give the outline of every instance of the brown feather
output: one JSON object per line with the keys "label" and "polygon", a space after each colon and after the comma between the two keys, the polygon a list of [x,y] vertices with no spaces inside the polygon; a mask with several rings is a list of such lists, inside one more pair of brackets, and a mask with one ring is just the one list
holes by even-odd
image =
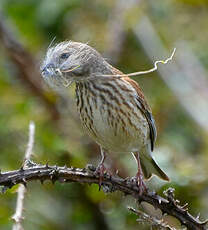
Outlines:
{"label": "brown feather", "polygon": [[[125,77],[124,75],[123,80],[129,83],[136,91],[138,96],[136,99],[137,99],[139,103],[138,102],[138,107],[142,112],[147,120],[148,124],[149,124],[150,132],[151,147],[151,151],[153,151],[154,147],[154,145],[156,138],[157,134],[156,127],[154,119],[152,115],[152,113],[151,109],[146,100],[142,91],[142,90],[138,84],[138,83],[126,76]],[[112,66],[112,70],[113,74],[123,74],[122,72]]]}
{"label": "brown feather", "polygon": [[137,82],[136,82],[128,77],[124,77],[124,80],[131,84],[136,91],[138,95],[137,99],[139,103],[138,106],[139,108],[142,112],[147,120],[148,124],[149,124],[150,132],[151,147],[151,151],[153,151],[154,147],[154,144],[156,139],[157,133],[154,119],[152,115],[151,109],[146,100],[142,91]]}

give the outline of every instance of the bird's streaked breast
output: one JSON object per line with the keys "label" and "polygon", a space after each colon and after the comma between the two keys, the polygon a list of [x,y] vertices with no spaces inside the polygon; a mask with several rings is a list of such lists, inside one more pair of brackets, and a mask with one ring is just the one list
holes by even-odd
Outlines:
{"label": "bird's streaked breast", "polygon": [[115,152],[122,152],[137,151],[142,146],[146,144],[148,135],[148,123],[143,115],[136,105],[135,98],[136,94],[134,89],[120,78],[115,80],[101,81],[89,81],[76,83],[77,106],[81,121],[88,134],[97,142],[108,149]]}

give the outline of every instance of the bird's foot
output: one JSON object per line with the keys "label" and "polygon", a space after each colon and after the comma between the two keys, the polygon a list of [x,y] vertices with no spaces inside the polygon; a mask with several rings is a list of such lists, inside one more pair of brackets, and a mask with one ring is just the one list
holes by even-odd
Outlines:
{"label": "bird's foot", "polygon": [[136,184],[138,187],[139,191],[139,195],[141,195],[145,192],[147,192],[147,187],[144,181],[142,173],[137,173],[135,179],[136,177]]}
{"label": "bird's foot", "polygon": [[147,192],[147,188],[144,181],[143,173],[140,161],[139,152],[135,152],[137,153],[133,153],[133,155],[138,165],[138,169],[137,173],[135,177],[136,182],[136,186],[137,186],[139,191],[139,195],[141,195],[145,192]]}
{"label": "bird's foot", "polygon": [[137,187],[139,191],[139,195],[141,195],[145,192],[147,192],[147,187],[144,181],[143,176],[138,173],[137,172],[136,176],[133,177],[128,179],[129,182],[132,183],[132,181],[135,186],[136,184],[136,188]]}
{"label": "bird's foot", "polygon": [[104,174],[107,173],[111,176],[111,172],[104,166],[104,163],[100,163],[97,167],[94,173],[96,176],[99,176],[99,189],[100,191],[101,187],[104,177]]}

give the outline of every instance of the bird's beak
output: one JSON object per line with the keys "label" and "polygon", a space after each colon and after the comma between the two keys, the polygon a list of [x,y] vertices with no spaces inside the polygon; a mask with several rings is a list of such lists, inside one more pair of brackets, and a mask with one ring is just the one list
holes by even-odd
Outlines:
{"label": "bird's beak", "polygon": [[47,77],[53,75],[54,75],[54,68],[55,68],[54,64],[48,63],[50,64],[48,64],[44,67],[42,68],[41,73],[43,76],[43,77]]}

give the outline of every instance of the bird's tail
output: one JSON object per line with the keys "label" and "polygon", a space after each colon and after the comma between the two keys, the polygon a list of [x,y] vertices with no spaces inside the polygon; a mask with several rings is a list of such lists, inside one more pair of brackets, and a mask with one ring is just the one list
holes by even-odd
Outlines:
{"label": "bird's tail", "polygon": [[164,180],[169,181],[169,177],[163,172],[151,156],[152,155],[145,153],[147,154],[141,154],[140,157],[141,166],[143,171],[144,177],[146,179],[147,179],[151,178],[152,174],[156,175],[160,178]]}

